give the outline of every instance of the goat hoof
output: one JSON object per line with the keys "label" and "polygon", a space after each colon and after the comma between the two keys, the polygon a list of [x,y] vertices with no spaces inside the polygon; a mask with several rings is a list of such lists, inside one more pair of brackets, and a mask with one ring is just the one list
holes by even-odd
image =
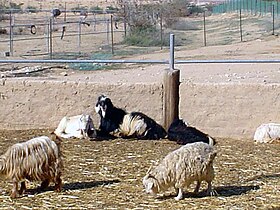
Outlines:
{"label": "goat hoof", "polygon": [[17,193],[11,193],[10,197],[13,199],[17,198]]}
{"label": "goat hoof", "polygon": [[182,197],[175,197],[174,199],[177,201],[182,200]]}

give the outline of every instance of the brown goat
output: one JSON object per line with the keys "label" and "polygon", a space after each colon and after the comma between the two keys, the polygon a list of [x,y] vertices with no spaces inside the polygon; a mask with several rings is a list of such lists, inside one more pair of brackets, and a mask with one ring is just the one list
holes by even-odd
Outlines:
{"label": "brown goat", "polygon": [[[26,189],[25,180],[34,181],[42,181],[41,186],[42,189],[46,188],[50,182],[55,182],[55,191],[59,192],[62,188],[62,182],[61,177],[63,165],[62,162],[60,148],[60,141],[56,141],[59,139],[55,134],[52,134],[52,139],[46,136],[42,136],[31,139],[25,142],[15,144],[8,149],[5,154],[0,156],[0,175],[4,176],[8,179],[12,180],[13,184],[13,190],[12,188],[11,198],[15,198],[19,195],[23,194]],[[19,192],[18,190],[18,185],[19,181],[21,184]]]}

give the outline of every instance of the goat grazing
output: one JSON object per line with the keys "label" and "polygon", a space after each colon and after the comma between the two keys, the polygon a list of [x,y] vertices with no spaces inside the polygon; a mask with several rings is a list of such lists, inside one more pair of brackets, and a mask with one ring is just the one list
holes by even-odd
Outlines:
{"label": "goat grazing", "polygon": [[176,191],[177,195],[176,200],[179,200],[183,198],[183,188],[188,186],[196,180],[197,184],[194,192],[198,193],[200,186],[201,182],[205,180],[208,184],[207,193],[208,194],[212,195],[212,181],[214,178],[214,173],[213,162],[216,155],[216,152],[212,146],[208,144],[201,142],[193,143],[187,144],[176,150],[168,154],[157,166],[152,169],[150,168],[146,175],[143,179],[143,184],[146,191],[148,193],[156,194],[160,191],[165,191],[170,187],[174,187]]}
{"label": "goat grazing", "polygon": [[[42,189],[46,188],[50,182],[55,182],[55,191],[60,192],[62,188],[62,179],[61,181],[62,167],[63,167],[62,162],[60,148],[60,141],[57,141],[57,136],[52,133],[52,139],[46,136],[42,136],[34,138],[25,142],[15,144],[8,149],[5,154],[0,156],[0,175],[4,176],[8,179],[12,180],[13,184],[11,198],[15,198],[19,195],[23,194],[26,189],[25,180],[34,181],[42,181],[41,186]],[[20,189],[18,192],[18,186],[19,182],[21,183]]]}
{"label": "goat grazing", "polygon": [[79,115],[75,116],[67,117],[68,116],[63,117],[59,124],[54,133],[58,136],[64,138],[69,138],[73,137],[81,139],[94,139],[96,136],[96,130],[94,127],[93,121],[89,115]]}
{"label": "goat grazing", "polygon": [[147,139],[160,139],[166,137],[166,132],[162,126],[158,124],[152,119],[146,115],[140,112],[136,112],[128,113],[124,110],[120,108],[115,107],[112,103],[111,99],[103,95],[99,96],[95,107],[95,111],[100,115],[100,125],[99,129],[101,135],[110,135],[116,137],[128,138]]}
{"label": "goat grazing", "polygon": [[274,123],[268,123],[266,124],[261,124],[256,130],[254,136],[254,141],[257,143],[272,143],[279,142],[280,138],[280,124]]}
{"label": "goat grazing", "polygon": [[186,124],[183,120],[179,119],[175,119],[170,126],[168,130],[168,136],[167,138],[172,141],[176,141],[179,144],[183,145],[188,143],[201,142],[207,143],[213,146],[213,145],[217,144],[216,143],[215,139],[204,133],[198,130],[194,127],[192,127]]}

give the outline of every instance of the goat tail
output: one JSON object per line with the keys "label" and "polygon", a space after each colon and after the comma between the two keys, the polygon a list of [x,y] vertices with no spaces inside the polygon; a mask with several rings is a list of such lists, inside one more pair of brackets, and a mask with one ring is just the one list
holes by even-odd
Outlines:
{"label": "goat tail", "polygon": [[214,146],[216,144],[216,140],[213,138],[209,136],[208,137],[209,141],[209,145],[212,146]]}

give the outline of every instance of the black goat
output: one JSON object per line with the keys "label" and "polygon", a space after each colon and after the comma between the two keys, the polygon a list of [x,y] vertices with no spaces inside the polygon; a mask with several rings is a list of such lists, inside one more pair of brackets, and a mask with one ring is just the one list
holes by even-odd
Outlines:
{"label": "black goat", "polygon": [[175,119],[170,126],[168,130],[168,139],[172,141],[175,141],[179,144],[184,145],[188,143],[201,142],[207,143],[211,145],[215,145],[216,143],[215,139],[214,139],[207,134],[204,133],[198,130],[194,127],[189,126],[185,124],[183,120],[179,119]]}
{"label": "black goat", "polygon": [[99,96],[95,107],[95,111],[100,115],[100,119],[99,134],[102,136],[110,135],[116,137],[128,138],[147,139],[160,139],[165,137],[167,133],[162,126],[158,124],[152,119],[146,115],[140,112],[136,112],[128,113],[124,110],[120,108],[115,107],[112,103],[111,99],[103,95]]}

